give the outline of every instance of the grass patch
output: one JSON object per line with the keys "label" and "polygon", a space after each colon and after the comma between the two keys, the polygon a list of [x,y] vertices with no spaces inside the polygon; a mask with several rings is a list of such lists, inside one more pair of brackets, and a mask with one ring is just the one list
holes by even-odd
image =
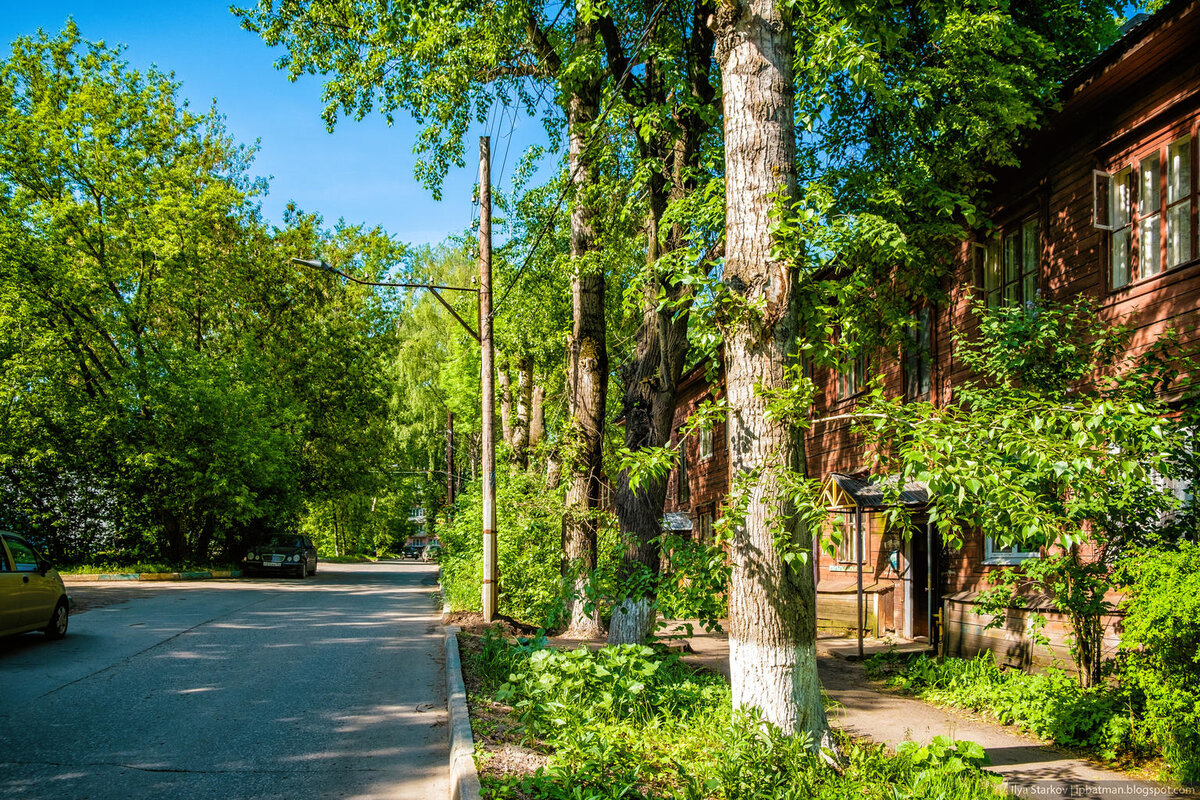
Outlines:
{"label": "grass patch", "polygon": [[543,639],[508,639],[493,630],[481,636],[459,635],[484,797],[547,800],[675,800],[840,799],[889,800],[922,797],[968,800],[999,797],[999,779],[979,769],[987,756],[977,744],[939,740],[928,747],[906,746],[894,756],[881,746],[840,739],[845,765],[836,770],[811,751],[805,738],[787,736],[753,718],[732,713],[730,687],[721,676],[688,667],[674,654],[643,646],[606,647],[598,651],[549,649]]}
{"label": "grass patch", "polygon": [[368,563],[374,563],[379,559],[366,555],[343,555],[339,556],[320,556],[318,562],[341,564]]}

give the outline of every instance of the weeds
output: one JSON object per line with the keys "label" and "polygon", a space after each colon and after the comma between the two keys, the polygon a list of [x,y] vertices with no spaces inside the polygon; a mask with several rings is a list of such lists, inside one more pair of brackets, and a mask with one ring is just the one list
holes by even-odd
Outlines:
{"label": "weeds", "polygon": [[644,646],[605,647],[597,651],[547,649],[544,639],[509,641],[490,631],[463,658],[481,692],[511,708],[510,735],[551,755],[550,765],[529,773],[507,774],[493,770],[489,758],[481,776],[485,797],[553,800],[840,800],[851,797],[866,800],[899,800],[922,797],[968,800],[997,797],[998,779],[981,770],[983,750],[973,743],[938,740],[926,747],[907,747],[891,756],[880,746],[841,740],[845,764],[839,771],[828,767],[804,737],[788,736],[754,716],[733,714],[730,688],[722,677],[690,668],[675,655]]}

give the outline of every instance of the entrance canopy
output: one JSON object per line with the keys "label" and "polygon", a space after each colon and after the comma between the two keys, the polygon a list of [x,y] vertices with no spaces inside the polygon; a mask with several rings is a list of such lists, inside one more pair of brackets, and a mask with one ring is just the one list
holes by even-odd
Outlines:
{"label": "entrance canopy", "polygon": [[890,477],[872,479],[867,473],[845,474],[831,472],[822,489],[822,500],[828,512],[847,513],[857,510],[874,511],[897,505],[912,508],[921,508],[928,504],[929,497],[927,485],[920,482],[910,482],[901,487],[897,503],[888,503],[888,497],[895,494],[896,478]]}
{"label": "entrance canopy", "polygon": [[661,522],[663,530],[670,531],[689,531],[693,530],[693,525],[689,516],[685,513],[673,512],[668,512],[664,514]]}

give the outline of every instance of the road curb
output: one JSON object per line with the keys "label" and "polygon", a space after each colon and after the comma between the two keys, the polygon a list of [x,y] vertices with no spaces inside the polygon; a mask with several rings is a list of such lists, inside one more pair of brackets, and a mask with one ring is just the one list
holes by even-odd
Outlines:
{"label": "road curb", "polygon": [[111,581],[159,581],[200,580],[230,578],[240,577],[243,572],[239,570],[215,570],[211,571],[154,573],[123,573],[75,574],[62,575],[64,582],[71,583]]}
{"label": "road curb", "polygon": [[450,756],[449,760],[450,782],[450,800],[479,800],[482,792],[474,761],[474,747],[457,639],[458,626],[448,626],[444,628],[445,648],[445,664],[447,683],[447,695],[450,727]]}

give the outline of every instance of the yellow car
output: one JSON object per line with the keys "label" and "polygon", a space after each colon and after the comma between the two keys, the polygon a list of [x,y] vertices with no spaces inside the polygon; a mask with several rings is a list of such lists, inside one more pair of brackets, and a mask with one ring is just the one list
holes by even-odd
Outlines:
{"label": "yellow car", "polygon": [[42,555],[22,537],[6,532],[0,532],[0,637],[37,630],[42,630],[49,639],[61,639],[67,632],[70,607],[70,601],[61,578]]}

